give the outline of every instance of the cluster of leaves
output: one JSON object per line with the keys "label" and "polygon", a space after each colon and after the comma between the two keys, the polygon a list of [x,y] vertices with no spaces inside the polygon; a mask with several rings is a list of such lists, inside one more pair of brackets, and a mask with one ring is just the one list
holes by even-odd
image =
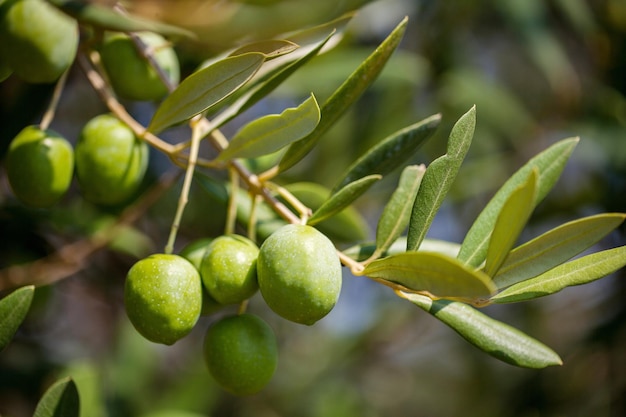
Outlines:
{"label": "cluster of leaves", "polygon": [[[626,246],[580,256],[625,221],[626,213],[599,214],[568,222],[518,246],[518,240],[533,211],[556,183],[579,139],[571,138],[557,142],[527,162],[506,181],[481,212],[461,244],[428,240],[427,233],[455,178],[472,142],[476,123],[476,108],[472,107],[456,122],[449,135],[446,153],[427,165],[404,166],[396,189],[378,219],[375,242],[362,242],[337,253],[354,275],[369,277],[448,325],[476,347],[501,360],[520,367],[539,368],[563,363],[556,352],[519,330],[487,316],[478,309],[487,305],[525,301],[553,294],[569,286],[585,284],[608,275],[626,265]],[[159,133],[185,122],[193,128],[191,140],[173,147],[160,147],[173,161],[186,167],[188,180],[195,178],[210,195],[228,200],[236,212],[236,219],[261,241],[284,222],[303,223],[318,227],[329,235],[345,233],[342,226],[359,221],[346,216],[343,223],[331,223],[352,208],[351,204],[382,178],[405,164],[436,131],[442,117],[433,115],[384,138],[353,163],[330,191],[314,183],[300,189],[323,197],[309,204],[294,184],[280,186],[273,180],[303,160],[328,130],[371,85],[400,43],[407,23],[404,19],[393,31],[321,106],[312,94],[296,107],[250,121],[227,140],[218,129],[257,103],[321,51],[349,17],[288,37],[245,45],[219,57],[187,77],[160,103],[146,128],[136,133],[159,149]],[[76,2],[52,2],[75,15],[83,24],[128,31],[148,29],[171,35],[185,35],[183,31],[88,7],[78,7]],[[8,344],[29,311],[35,287],[31,285],[20,288],[0,301],[0,350]],[[74,383],[68,379],[55,383],[41,400],[35,416],[76,415],[78,399]],[[198,144],[207,139],[219,152],[213,160],[198,159]],[[226,168],[237,174],[228,185],[201,168]],[[271,155],[274,163],[259,172],[249,170],[249,161]],[[239,190],[239,182],[245,183],[246,191]]]}

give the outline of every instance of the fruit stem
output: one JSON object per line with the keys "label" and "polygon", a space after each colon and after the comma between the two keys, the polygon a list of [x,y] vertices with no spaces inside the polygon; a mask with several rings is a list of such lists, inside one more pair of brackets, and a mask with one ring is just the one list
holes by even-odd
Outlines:
{"label": "fruit stem", "polygon": [[195,117],[190,123],[192,130],[191,145],[188,164],[186,170],[182,188],[179,198],[178,204],[173,223],[170,230],[170,234],[166,245],[164,251],[167,255],[173,253],[174,245],[177,234],[186,205],[188,201],[189,193],[197,159],[199,148],[199,144],[201,139],[198,121],[198,117]]}
{"label": "fruit stem", "polygon": [[49,104],[43,116],[39,126],[40,130],[46,130],[49,126],[54,118],[55,113],[66,82],[69,71],[69,69],[65,70],[58,80],[56,84]]}
{"label": "fruit stem", "polygon": [[231,167],[229,170],[229,177],[231,185],[230,194],[228,202],[226,223],[225,228],[225,234],[230,234],[234,233],[236,220],[237,216],[237,202],[239,190],[239,177],[237,171]]}

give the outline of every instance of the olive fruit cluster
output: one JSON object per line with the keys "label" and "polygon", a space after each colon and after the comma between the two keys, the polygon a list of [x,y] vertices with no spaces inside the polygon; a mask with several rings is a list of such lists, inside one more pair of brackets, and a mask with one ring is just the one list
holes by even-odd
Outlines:
{"label": "olive fruit cluster", "polygon": [[[304,225],[285,225],[276,231],[258,247],[250,239],[230,233],[213,239],[203,239],[193,242],[176,255],[157,254],[138,261],[128,272],[125,288],[125,302],[128,317],[139,333],[151,341],[170,345],[190,332],[202,314],[208,314],[225,305],[242,303],[260,290],[261,296],[272,310],[285,319],[301,324],[312,325],[330,312],[337,302],[341,287],[341,265],[333,244],[327,237],[313,227]],[[203,346],[204,358],[211,374],[222,387],[236,395],[247,395],[260,391],[270,380],[277,366],[277,344],[275,335],[269,325],[259,317],[245,313],[221,317],[207,329]]]}
{"label": "olive fruit cluster", "polygon": [[6,157],[6,169],[9,183],[16,197],[26,205],[37,208],[45,208],[53,206],[68,191],[75,171],[82,194],[86,200],[102,205],[116,205],[125,201],[137,190],[146,172],[148,161],[148,145],[136,138],[132,130],[112,115],[104,114],[93,118],[84,126],[74,148],[67,139],[51,129],[42,129],[35,125],[26,127],[11,141]]}

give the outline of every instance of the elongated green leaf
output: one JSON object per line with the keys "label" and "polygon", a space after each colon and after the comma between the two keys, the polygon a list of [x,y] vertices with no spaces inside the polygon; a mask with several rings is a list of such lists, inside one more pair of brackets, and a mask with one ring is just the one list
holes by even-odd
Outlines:
{"label": "elongated green leaf", "polygon": [[334,194],[319,207],[308,220],[307,224],[314,225],[328,218],[341,211],[350,205],[376,182],[380,180],[383,177],[379,175],[369,175],[344,186],[341,190]]}
{"label": "elongated green leaf", "polygon": [[80,411],[79,394],[75,383],[71,378],[67,377],[56,381],[44,394],[38,403],[34,413],[33,417],[78,417]]}
{"label": "elongated green leaf", "polygon": [[509,255],[494,278],[494,282],[500,289],[539,275],[572,258],[592,246],[620,225],[626,218],[626,214],[620,213],[608,213],[588,217],[569,222],[553,229],[530,241],[514,249]]}
{"label": "elongated green leaf", "polygon": [[[359,212],[352,206],[348,206],[339,212],[314,226],[334,241],[349,242],[361,241],[367,238],[370,234],[370,230],[367,222]],[[330,198],[330,190],[319,184],[308,182],[299,182],[286,185],[285,188],[306,206],[310,208],[315,212]]]}
{"label": "elongated green leaf", "polygon": [[266,59],[270,59],[290,53],[297,49],[299,45],[287,40],[283,40],[278,39],[274,40],[268,40],[258,41],[246,44],[239,47],[230,53],[229,56],[235,56],[253,52],[258,52],[265,55]]}
{"label": "elongated green leaf", "polygon": [[7,346],[24,320],[29,310],[34,294],[34,285],[19,288],[0,300],[0,351]]}
{"label": "elongated green leaf", "polygon": [[536,196],[534,207],[542,200],[555,184],[572,152],[578,142],[578,138],[570,138],[558,142],[531,159],[510,178],[505,183],[482,211],[469,230],[462,244],[458,259],[472,266],[477,267],[485,260],[490,236],[501,208],[511,193],[522,183],[527,179],[530,171],[535,168],[539,172]]}
{"label": "elongated green leaf", "polygon": [[428,166],[418,193],[414,201],[407,237],[407,250],[417,250],[428,231],[436,214],[439,209],[453,182],[472,142],[476,121],[476,110],[475,105],[457,121],[453,128],[449,137],[446,154],[438,158]]}
{"label": "elongated green leaf", "polygon": [[[453,258],[457,256],[460,244],[452,242],[442,241],[444,240],[425,238],[418,251],[438,253]],[[377,248],[375,242],[364,242],[352,246],[346,249],[342,250],[344,254],[357,261],[365,261],[372,257]],[[381,253],[381,256],[388,256],[406,252],[406,237],[401,235],[385,252]]]}
{"label": "elongated green leaf", "polygon": [[494,319],[466,304],[447,300],[438,300],[434,301],[427,297],[416,294],[407,294],[403,296],[450,327],[470,343],[490,355],[505,362],[516,366],[537,369],[557,365],[562,365],[562,361],[558,354],[544,344],[509,325]]}
{"label": "elongated green leaf", "polygon": [[115,31],[128,32],[147,31],[160,33],[164,35],[189,38],[196,38],[195,34],[185,29],[167,24],[129,15],[123,15],[110,8],[96,3],[76,0],[48,0],[53,4],[82,23],[104,29]]}
{"label": "elongated green leaf", "polygon": [[412,165],[406,167],[401,174],[398,186],[390,198],[384,209],[378,222],[376,234],[376,252],[377,256],[384,254],[399,237],[408,226],[414,199],[418,192],[425,170],[425,165]]}
{"label": "elongated green leaf", "polygon": [[397,254],[371,262],[364,268],[363,275],[374,278],[383,279],[401,285],[409,291],[427,292],[437,298],[445,298],[461,300],[475,300],[487,297],[494,293],[496,289],[489,277],[480,271],[468,268],[456,259],[438,253],[417,251]]}
{"label": "elongated green leaf", "polygon": [[569,286],[582,285],[604,277],[612,273],[626,265],[626,245],[582,257],[560,265],[538,276],[518,283],[491,297],[491,301],[498,303],[508,303],[528,300],[556,293]]}
{"label": "elongated green leaf", "polygon": [[334,187],[332,192],[335,192],[356,179],[369,175],[376,174],[385,175],[402,165],[405,161],[412,157],[417,149],[433,134],[439,125],[441,119],[440,115],[434,115],[424,120],[400,130],[390,135],[374,146],[352,164]]}
{"label": "elongated green leaf", "polygon": [[244,126],[235,134],[227,148],[218,156],[217,160],[228,160],[236,158],[252,158],[273,153],[309,134],[316,126],[320,119],[320,111],[314,96],[310,97],[297,107],[286,109],[282,114],[265,116],[251,122]]}
{"label": "elongated green leaf", "polygon": [[247,82],[263,64],[265,57],[260,53],[248,53],[221,60],[192,74],[183,80],[180,84],[171,94],[166,97],[156,111],[148,127],[149,132],[157,133],[166,128],[189,119],[205,111],[231,94]]}
{"label": "elongated green leaf", "polygon": [[255,104],[274,90],[287,79],[296,71],[318,54],[323,47],[329,40],[335,32],[335,30],[329,34],[305,55],[274,72],[265,79],[252,87],[233,102],[229,104],[227,108],[212,118],[213,125],[218,128]]}
{"label": "elongated green leaf", "polygon": [[490,276],[494,276],[515,244],[532,213],[534,205],[537,183],[538,174],[536,169],[533,169],[526,182],[512,192],[504,203],[496,221],[491,237],[486,257],[484,272]]}
{"label": "elongated green leaf", "polygon": [[378,76],[388,60],[399,44],[403,36],[408,21],[405,17],[401,22],[392,32],[376,49],[348,78],[332,95],[324,104],[321,109],[322,118],[316,130],[305,138],[291,145],[279,163],[279,171],[283,172],[296,164],[312,149],[320,138],[346,111],[362,94],[366,89]]}

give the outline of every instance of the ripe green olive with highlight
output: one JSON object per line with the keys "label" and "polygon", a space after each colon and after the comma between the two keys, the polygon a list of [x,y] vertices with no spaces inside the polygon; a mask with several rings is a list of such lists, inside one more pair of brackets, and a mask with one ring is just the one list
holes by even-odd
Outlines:
{"label": "ripe green olive with highlight", "polygon": [[[152,101],[162,99],[168,92],[168,88],[163,82],[158,73],[140,53],[131,37],[122,33],[111,33],[106,36],[100,51],[102,62],[115,92],[123,98],[140,101]],[[176,53],[165,38],[158,34],[150,32],[141,32],[136,35],[152,52],[155,60],[165,73],[170,82],[174,85],[178,83],[180,76],[179,62]]]}
{"label": "ripe green olive with highlight", "polygon": [[6,164],[7,176],[11,187],[16,197],[26,205],[38,208],[46,208],[56,204],[69,188],[72,180],[74,168],[74,151],[71,144],[58,133],[50,129],[42,130],[36,126],[27,126],[11,141],[6,157]]}
{"label": "ripe green olive with highlight", "polygon": [[128,272],[124,290],[124,301],[128,317],[135,328],[140,334],[150,341],[167,345],[171,345],[189,333],[195,325],[200,315],[202,303],[202,292],[201,281],[198,271],[190,262],[181,256],[168,254],[154,254],[135,263]]}
{"label": "ripe green olive with highlight", "polygon": [[214,239],[208,247],[202,260],[200,270],[203,283],[212,297],[221,304],[234,304],[239,303],[249,298],[257,292],[258,286],[256,268],[256,263],[259,250],[256,244],[249,239],[239,235],[229,234]]}
{"label": "ripe green olive with highlight", "polygon": [[332,242],[323,234],[311,226],[290,224],[279,229],[266,239],[261,246],[257,263],[258,282],[262,296],[272,310],[284,318],[297,323],[311,325],[327,315],[334,307],[339,297],[342,281],[341,263]]}
{"label": "ripe green olive with highlight", "polygon": [[71,65],[75,58],[79,40],[79,32],[77,22],[44,0],[5,0],[0,7],[0,61],[4,61],[18,77],[29,83],[50,83],[56,81]]}
{"label": "ripe green olive with highlight", "polygon": [[76,170],[78,182],[85,199],[96,204],[107,205],[117,205],[125,202],[133,195],[140,185],[147,169],[149,154],[149,149],[146,143],[136,138],[132,130],[117,118],[109,114],[103,114],[92,119],[83,127],[75,148],[76,156]]}
{"label": "ripe green olive with highlight", "polygon": [[278,350],[276,338],[272,329],[267,323],[257,316],[249,314],[224,317],[209,327],[205,336],[203,348],[205,361],[210,373],[223,388],[236,395],[250,395],[258,392],[268,384],[276,370],[278,359]]}

